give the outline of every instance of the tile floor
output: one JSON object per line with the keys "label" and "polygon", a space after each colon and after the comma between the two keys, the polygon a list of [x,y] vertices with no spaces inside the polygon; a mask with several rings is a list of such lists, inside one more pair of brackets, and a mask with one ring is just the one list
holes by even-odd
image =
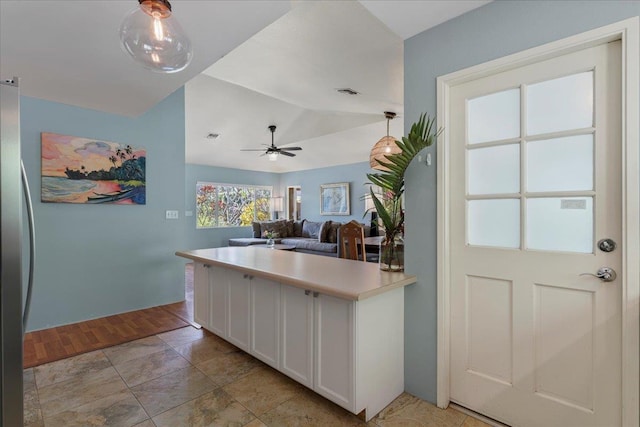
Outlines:
{"label": "tile floor", "polygon": [[371,427],[428,426],[483,427],[488,425],[450,408],[444,411],[405,392],[367,424],[355,416],[305,388],[221,339],[203,330],[188,327],[25,370],[25,427],[115,426],[130,427],[243,426],[253,427],[276,426],[367,426]]}

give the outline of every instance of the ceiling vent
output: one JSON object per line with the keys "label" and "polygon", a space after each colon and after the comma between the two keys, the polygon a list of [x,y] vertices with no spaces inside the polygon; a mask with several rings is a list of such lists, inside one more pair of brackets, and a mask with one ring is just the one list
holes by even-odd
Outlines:
{"label": "ceiling vent", "polygon": [[356,91],[350,88],[343,88],[339,89],[335,89],[340,93],[350,95],[359,95],[359,92]]}

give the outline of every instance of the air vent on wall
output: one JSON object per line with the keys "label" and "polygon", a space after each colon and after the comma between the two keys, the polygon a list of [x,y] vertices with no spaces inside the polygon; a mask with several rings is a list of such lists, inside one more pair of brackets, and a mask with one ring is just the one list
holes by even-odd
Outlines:
{"label": "air vent on wall", "polygon": [[350,88],[342,88],[340,89],[335,89],[340,93],[350,95],[357,95],[360,93]]}

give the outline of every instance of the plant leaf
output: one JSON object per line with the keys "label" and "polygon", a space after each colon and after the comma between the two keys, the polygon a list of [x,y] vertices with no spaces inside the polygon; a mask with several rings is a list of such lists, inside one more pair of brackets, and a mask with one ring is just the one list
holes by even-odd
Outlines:
{"label": "plant leaf", "polygon": [[422,113],[418,121],[412,124],[408,135],[395,142],[401,151],[398,153],[384,156],[384,160],[377,159],[379,164],[387,169],[383,172],[366,174],[368,179],[372,184],[392,193],[392,199],[389,203],[392,212],[388,211],[383,202],[371,191],[372,199],[379,217],[388,233],[399,230],[405,220],[402,214],[401,197],[404,192],[404,175],[412,160],[425,148],[433,144],[443,129],[434,132],[436,120]]}

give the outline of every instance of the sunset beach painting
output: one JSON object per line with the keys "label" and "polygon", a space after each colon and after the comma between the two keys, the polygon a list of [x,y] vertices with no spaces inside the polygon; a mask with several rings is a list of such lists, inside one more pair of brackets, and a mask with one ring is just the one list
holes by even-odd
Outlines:
{"label": "sunset beach painting", "polygon": [[41,132],[42,170],[41,201],[58,203],[103,204],[146,204],[146,150],[142,148],[135,148],[130,145],[93,139]]}

